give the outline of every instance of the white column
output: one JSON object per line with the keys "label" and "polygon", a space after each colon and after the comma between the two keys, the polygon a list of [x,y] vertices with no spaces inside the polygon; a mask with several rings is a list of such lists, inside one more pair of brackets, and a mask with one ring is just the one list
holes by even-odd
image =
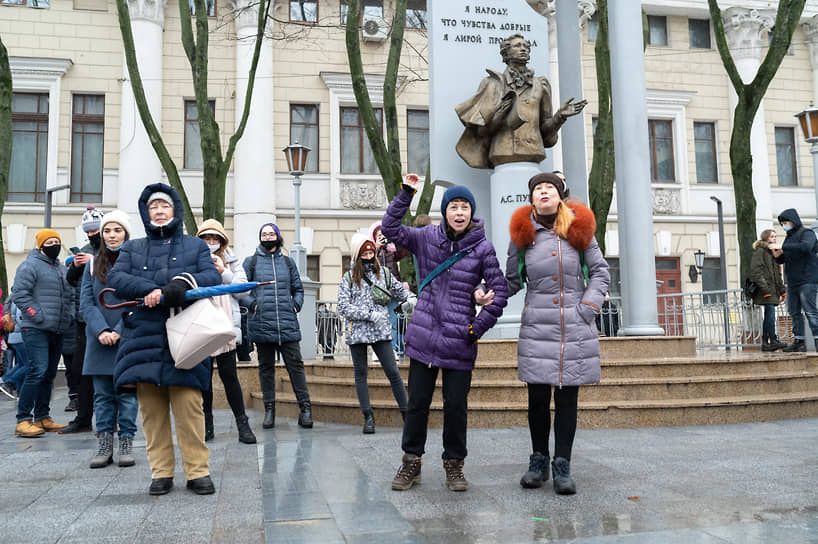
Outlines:
{"label": "white column", "polygon": [[[556,0],[556,15],[558,30],[557,39],[559,51],[559,101],[554,104],[555,110],[563,102],[573,97],[575,101],[583,100],[580,28],[578,2],[571,0]],[[578,115],[567,119],[560,131],[563,169],[572,194],[587,204],[588,196],[584,123],[584,115]]]}
{"label": "white column", "polygon": [[[813,88],[813,104],[818,104],[818,14],[806,20],[802,25],[802,28],[806,37],[812,70]],[[795,109],[799,109],[798,105]]]}
{"label": "white column", "polygon": [[[557,24],[555,0],[542,0],[538,1],[530,0],[526,0],[534,9],[547,18],[548,40],[548,63],[549,71],[546,75],[551,85],[552,95],[552,107],[559,107],[560,101],[559,87],[560,89],[559,70],[553,67],[559,67],[558,57],[559,57],[557,33]],[[560,138],[555,145],[548,153],[552,161],[552,167],[557,170],[564,171],[562,151],[562,139]]]}
{"label": "white column", "polygon": [[[144,232],[138,212],[138,198],[145,186],[161,180],[162,170],[159,160],[151,145],[137,110],[128,72],[123,56],[123,74],[120,144],[117,206],[131,215],[132,237],[141,236]],[[164,11],[167,0],[128,0],[137,61],[150,112],[157,127],[161,132],[162,92],[162,66]]]}
{"label": "white column", "polygon": [[[763,42],[761,33],[771,30],[775,20],[775,11],[760,11],[743,8],[733,7],[723,10],[724,29],[728,45],[742,80],[747,84],[754,79],[760,66]],[[770,168],[765,123],[764,103],[762,99],[754,119],[751,131],[752,180],[756,203],[756,222],[757,232],[772,227],[774,212],[772,205],[770,178]],[[728,80],[730,112],[734,111],[738,100],[734,89]]]}
{"label": "white column", "polygon": [[[234,158],[233,190],[234,194],[234,224],[233,247],[239,258],[252,254],[258,244],[258,231],[261,224],[275,220],[276,201],[274,157],[283,151],[274,148],[273,135],[273,51],[271,39],[264,39],[259,57],[249,115],[242,138],[238,142]],[[240,121],[243,111],[249,75],[256,41],[258,4],[250,0],[234,0],[231,5],[239,13],[235,20],[237,40],[236,45],[236,127]]]}
{"label": "white column", "polygon": [[614,133],[616,164],[616,179],[629,181],[616,184],[622,277],[622,291],[625,313],[620,335],[633,336],[663,335],[664,331],[658,325],[656,280],[653,235],[652,199],[649,175],[647,97],[643,50],[641,6],[639,0],[617,0],[608,4],[608,12],[612,81],[612,98],[614,114]]}

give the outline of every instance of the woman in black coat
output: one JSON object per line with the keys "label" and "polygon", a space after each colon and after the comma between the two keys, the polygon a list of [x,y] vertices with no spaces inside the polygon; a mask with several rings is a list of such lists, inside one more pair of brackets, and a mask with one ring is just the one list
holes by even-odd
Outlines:
{"label": "woman in black coat", "polygon": [[172,487],[175,463],[170,414],[172,409],[188,488],[199,494],[213,494],[215,489],[209,475],[209,452],[204,439],[204,419],[201,391],[210,388],[210,372],[204,363],[189,370],[176,369],[169,350],[165,324],[171,307],[183,306],[186,283],[173,277],[183,273],[191,273],[199,286],[213,286],[222,283],[204,240],[183,234],[183,207],[181,199],[174,189],[161,183],[146,186],[139,200],[139,210],[147,236],[127,242],[121,247],[118,259],[108,275],[108,282],[122,299],[144,298],[144,305],[126,314],[114,371],[114,380],[117,388],[136,383],[146,442],[146,451],[152,474],[151,495],[167,494]]}

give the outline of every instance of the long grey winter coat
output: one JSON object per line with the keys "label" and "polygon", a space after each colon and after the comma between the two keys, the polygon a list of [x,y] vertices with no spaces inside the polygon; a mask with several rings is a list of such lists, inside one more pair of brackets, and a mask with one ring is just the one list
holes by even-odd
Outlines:
{"label": "long grey winter coat", "polygon": [[[525,248],[525,273],[527,277],[527,289],[518,344],[518,372],[520,380],[529,383],[575,386],[598,382],[600,378],[600,350],[595,318],[602,306],[609,282],[608,266],[594,238],[595,223],[592,211],[581,204],[567,203],[575,215],[565,239],[558,236],[554,229],[548,229],[533,220],[531,205],[518,209],[511,218],[511,234],[506,271],[510,296],[522,288],[518,267],[518,248]],[[580,253],[582,249],[591,280],[586,287],[580,261]]]}
{"label": "long grey winter coat", "polygon": [[[345,339],[347,344],[372,344],[379,341],[392,340],[391,327],[389,319],[383,320],[379,327],[369,318],[374,310],[390,311],[385,307],[377,304],[373,301],[370,286],[362,279],[360,287],[351,281],[351,277],[348,273],[343,276],[338,295],[338,313],[347,320],[348,328]],[[365,271],[370,281],[391,292],[394,298],[402,302],[408,298],[409,293],[400,281],[390,274],[390,281],[387,289],[385,270],[380,269],[380,277],[375,274],[374,269],[370,266],[365,266]]]}
{"label": "long grey winter coat", "polygon": [[31,250],[27,258],[17,269],[12,290],[12,300],[22,312],[22,317],[18,324],[18,328],[30,327],[60,334],[66,333],[74,321],[75,311],[74,289],[66,280],[66,269],[58,259],[51,259],[35,248]]}

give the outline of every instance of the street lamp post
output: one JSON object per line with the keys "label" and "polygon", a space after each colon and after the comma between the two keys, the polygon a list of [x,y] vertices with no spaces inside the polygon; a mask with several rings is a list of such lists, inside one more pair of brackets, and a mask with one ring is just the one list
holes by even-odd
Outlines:
{"label": "street lamp post", "polygon": [[52,216],[52,201],[53,193],[62,190],[71,188],[69,184],[48,188],[46,190],[44,209],[44,228],[51,228]]}
{"label": "street lamp post", "polygon": [[730,351],[729,330],[729,316],[727,294],[726,259],[725,237],[724,230],[723,210],[722,201],[714,195],[709,198],[717,204],[717,211],[719,234],[719,250],[720,262],[721,288],[724,293],[723,307],[724,317],[724,329],[726,350]]}
{"label": "street lamp post", "polygon": [[295,141],[283,150],[286,156],[289,172],[293,176],[294,198],[295,230],[295,239],[289,254],[293,259],[302,278],[306,278],[306,250],[301,243],[300,199],[301,179],[305,169],[308,154],[312,149],[302,145]]}
{"label": "street lamp post", "polygon": [[798,118],[804,138],[811,146],[810,150],[813,160],[814,186],[816,202],[816,217],[818,217],[818,109],[812,105],[794,116]]}

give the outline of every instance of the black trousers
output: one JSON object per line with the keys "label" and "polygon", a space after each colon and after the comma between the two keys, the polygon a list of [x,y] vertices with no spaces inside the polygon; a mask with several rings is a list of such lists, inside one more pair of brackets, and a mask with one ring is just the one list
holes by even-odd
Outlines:
{"label": "black trousers", "polygon": [[[467,399],[470,388],[472,372],[465,370],[444,369],[442,371],[443,401],[443,459],[465,459],[467,455],[467,414],[468,404]],[[435,389],[439,368],[425,364],[411,358],[408,385],[409,399],[402,439],[402,448],[404,452],[422,456],[425,451],[428,426],[429,409]]]}
{"label": "black trousers", "polygon": [[209,389],[202,391],[204,415],[208,419],[212,419],[213,393],[212,377],[213,365],[214,358],[217,365],[219,376],[224,386],[226,398],[236,419],[245,416],[245,407],[243,399],[243,394],[237,374],[236,361],[236,350],[232,350],[214,357],[208,358],[208,365],[211,372],[211,385]]}
{"label": "black trousers", "polygon": [[300,406],[310,402],[310,398],[307,386],[303,361],[300,349],[300,342],[294,342],[276,343],[256,342],[259,365],[259,376],[263,397],[263,402],[267,404],[275,402],[275,360],[276,352],[280,353],[289,376],[294,393]]}
{"label": "black trousers", "polygon": [[94,396],[93,377],[90,375],[84,375],[82,372],[86,347],[86,324],[83,322],[77,322],[76,327],[76,345],[75,350],[71,359],[71,374],[76,385],[76,393],[78,396],[78,407],[77,414],[73,420],[77,425],[86,426],[90,426],[92,422],[94,401]]}
{"label": "black trousers", "polygon": [[[554,457],[560,457],[570,460],[577,423],[578,386],[564,386],[560,388],[554,385],[554,402],[555,406],[554,423],[554,432],[555,438]],[[533,451],[545,455],[549,454],[549,438],[551,419],[550,405],[552,385],[548,384],[528,384],[528,419]]]}

